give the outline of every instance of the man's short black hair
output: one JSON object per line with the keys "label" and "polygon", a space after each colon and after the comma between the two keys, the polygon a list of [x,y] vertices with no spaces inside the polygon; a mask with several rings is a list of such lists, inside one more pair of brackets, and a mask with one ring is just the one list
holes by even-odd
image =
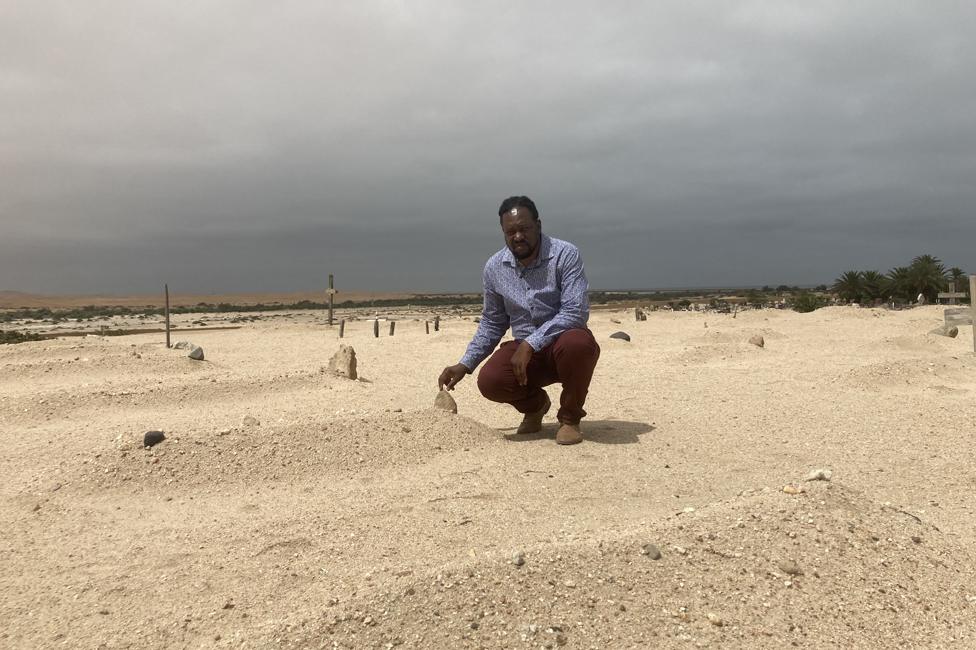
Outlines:
{"label": "man's short black hair", "polygon": [[531,211],[534,221],[539,221],[539,214],[535,204],[528,196],[511,196],[503,201],[500,206],[498,212],[500,220],[504,214],[515,208],[524,208]]}

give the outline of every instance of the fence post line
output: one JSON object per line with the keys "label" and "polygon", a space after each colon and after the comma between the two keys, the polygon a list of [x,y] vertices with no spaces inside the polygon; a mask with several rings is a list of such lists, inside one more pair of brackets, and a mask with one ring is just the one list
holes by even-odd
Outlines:
{"label": "fence post line", "polygon": [[430,331],[430,321],[425,319],[425,333],[429,335]]}
{"label": "fence post line", "polygon": [[339,325],[339,338],[343,338],[344,334],[345,323],[345,319],[341,319]]}
{"label": "fence post line", "polygon": [[434,328],[435,332],[439,331],[440,318],[439,315],[435,316],[434,323]]}
{"label": "fence post line", "polygon": [[374,333],[374,337],[378,338],[379,336],[379,322],[378,318],[374,318],[374,328],[373,326]]}
{"label": "fence post line", "polygon": [[391,320],[389,323],[389,336],[394,336],[395,328],[395,321]]}

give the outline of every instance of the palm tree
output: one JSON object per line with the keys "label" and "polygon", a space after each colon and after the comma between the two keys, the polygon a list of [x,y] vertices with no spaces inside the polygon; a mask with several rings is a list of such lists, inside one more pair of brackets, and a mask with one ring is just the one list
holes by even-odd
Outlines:
{"label": "palm tree", "polygon": [[929,255],[922,255],[913,259],[909,268],[909,274],[913,289],[924,296],[928,302],[935,302],[938,293],[946,288],[946,271],[941,261],[933,256]]}
{"label": "palm tree", "polygon": [[953,267],[948,270],[948,274],[950,281],[954,282],[956,287],[956,291],[964,291],[964,281],[966,274],[963,270],[957,267]]}
{"label": "palm tree", "polygon": [[858,302],[863,292],[862,280],[862,276],[860,272],[851,270],[844,273],[840,278],[836,279],[833,285],[832,290],[838,294],[841,299],[850,302]]}
{"label": "palm tree", "polygon": [[888,272],[885,289],[885,293],[893,299],[905,302],[911,302],[914,298],[913,288],[908,267],[895,267]]}
{"label": "palm tree", "polygon": [[861,281],[864,298],[869,301],[873,301],[884,297],[884,293],[886,282],[886,277],[877,271],[874,270],[870,271],[865,271],[861,273]]}

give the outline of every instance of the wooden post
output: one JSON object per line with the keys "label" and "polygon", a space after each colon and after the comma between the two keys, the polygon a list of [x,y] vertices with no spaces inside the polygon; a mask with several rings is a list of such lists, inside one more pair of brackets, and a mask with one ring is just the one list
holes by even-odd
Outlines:
{"label": "wooden post", "polygon": [[429,335],[430,331],[430,322],[429,320],[425,320],[425,333]]}
{"label": "wooden post", "polygon": [[434,323],[434,328],[435,332],[439,331],[440,318],[439,315],[435,316]]}
{"label": "wooden post", "polygon": [[339,338],[343,338],[344,335],[345,319],[341,319],[339,323]]}
{"label": "wooden post", "polygon": [[395,321],[391,320],[389,324],[389,336],[394,336],[395,328]]}
{"label": "wooden post", "polygon": [[973,329],[973,334],[974,354],[976,354],[976,275],[970,275],[969,277],[970,293],[969,291],[970,299],[970,305],[971,315],[973,319],[972,323]]}
{"label": "wooden post", "polygon": [[330,327],[333,325],[334,309],[334,297],[335,293],[334,284],[334,279],[333,274],[329,274],[329,281],[328,279],[329,286],[327,291],[329,299],[328,314],[328,323]]}
{"label": "wooden post", "polygon": [[166,343],[167,348],[171,348],[170,333],[170,308],[169,299],[168,284],[164,284],[165,300],[165,305],[164,309],[165,317]]}
{"label": "wooden post", "polygon": [[378,338],[379,336],[379,322],[377,317],[375,320],[374,318],[374,337]]}

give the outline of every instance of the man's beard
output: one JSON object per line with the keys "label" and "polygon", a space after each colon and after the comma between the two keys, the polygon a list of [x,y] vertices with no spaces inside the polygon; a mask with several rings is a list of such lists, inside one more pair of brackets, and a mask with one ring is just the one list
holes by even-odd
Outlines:
{"label": "man's beard", "polygon": [[528,258],[534,253],[535,249],[529,245],[525,243],[524,248],[519,249],[514,246],[510,247],[511,253],[512,251],[514,257],[518,260],[522,260]]}

